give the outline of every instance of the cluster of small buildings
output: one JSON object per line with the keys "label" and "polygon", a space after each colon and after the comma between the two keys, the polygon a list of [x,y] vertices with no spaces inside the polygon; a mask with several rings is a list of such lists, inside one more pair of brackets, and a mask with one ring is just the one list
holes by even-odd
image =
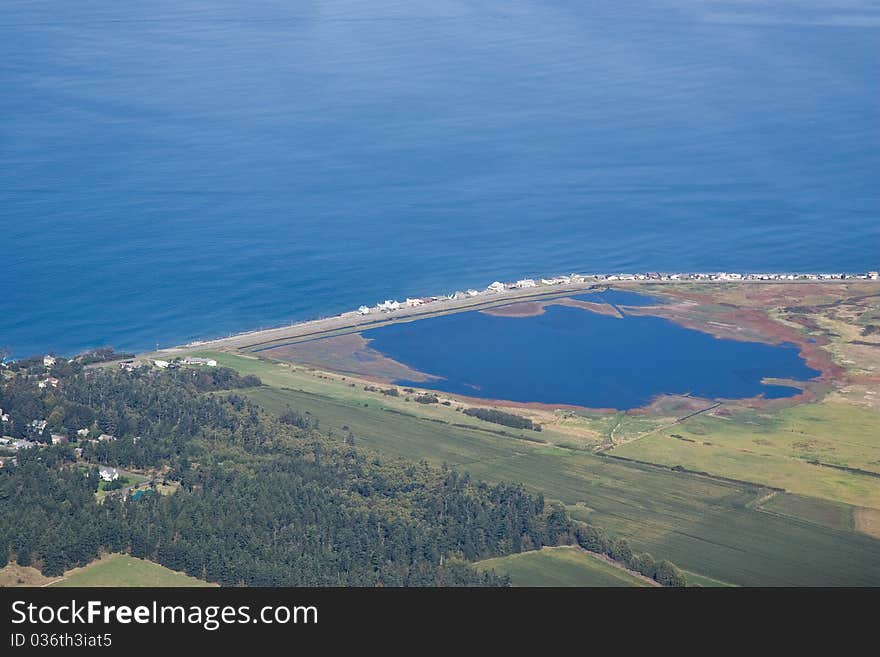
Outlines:
{"label": "cluster of small buildings", "polygon": [[213,359],[197,357],[189,357],[182,359],[181,363],[184,365],[202,366],[215,367],[218,365],[217,361]]}
{"label": "cluster of small buildings", "polygon": [[710,272],[665,273],[655,272],[581,275],[573,274],[538,280],[527,278],[505,283],[495,280],[482,291],[472,289],[439,296],[408,298],[403,302],[395,300],[386,300],[371,307],[362,304],[357,310],[359,315],[368,315],[373,312],[387,313],[396,311],[402,308],[412,308],[439,301],[459,300],[486,295],[500,294],[510,290],[519,290],[539,287],[576,285],[592,282],[637,281],[683,281],[687,280],[708,281],[770,281],[837,280],[880,280],[880,271],[869,271],[861,274],[832,273],[756,273]]}
{"label": "cluster of small buildings", "polygon": [[[11,436],[0,436],[0,448],[4,448],[16,450],[38,448],[45,445],[36,438],[44,435],[48,424],[46,420],[34,420],[27,425],[29,439],[18,439]],[[104,433],[95,438],[89,439],[90,429],[85,428],[77,431],[78,439],[82,442],[87,442],[94,445],[103,442],[115,441],[117,437]],[[62,445],[69,444],[70,440],[67,435],[52,433],[50,437],[52,445]]]}
{"label": "cluster of small buildings", "polygon": [[29,432],[33,434],[40,435],[44,433],[48,423],[44,418],[43,420],[33,420],[29,423],[27,427]]}
{"label": "cluster of small buildings", "polygon": [[181,365],[216,367],[218,364],[216,360],[207,358],[193,357],[187,357],[182,359],[170,361],[162,360],[154,360],[153,363],[157,368],[162,369],[176,368]]}
{"label": "cluster of small buildings", "polygon": [[39,442],[23,439],[17,439],[10,436],[3,436],[0,440],[0,447],[3,447],[16,450],[36,448],[40,446]]}
{"label": "cluster of small buildings", "polygon": [[119,368],[124,371],[131,372],[136,370],[142,367],[149,366],[149,362],[138,359],[124,359],[119,364]]}

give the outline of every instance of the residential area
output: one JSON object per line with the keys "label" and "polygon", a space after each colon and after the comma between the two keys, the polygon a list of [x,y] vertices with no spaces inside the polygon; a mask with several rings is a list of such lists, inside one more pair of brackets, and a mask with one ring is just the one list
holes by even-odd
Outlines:
{"label": "residential area", "polygon": [[356,311],[361,315],[368,315],[374,312],[381,313],[388,313],[407,308],[412,308],[440,301],[459,300],[475,297],[497,295],[513,290],[520,290],[532,288],[562,286],[592,282],[663,281],[735,282],[744,281],[768,281],[785,282],[789,281],[880,280],[880,272],[872,271],[854,274],[844,273],[770,273],[698,272],[670,273],[650,272],[640,273],[592,274],[573,274],[537,279],[526,278],[511,282],[494,281],[482,290],[469,289],[465,291],[460,290],[449,294],[410,298],[406,298],[403,302],[397,300],[387,299],[372,306],[362,305]]}

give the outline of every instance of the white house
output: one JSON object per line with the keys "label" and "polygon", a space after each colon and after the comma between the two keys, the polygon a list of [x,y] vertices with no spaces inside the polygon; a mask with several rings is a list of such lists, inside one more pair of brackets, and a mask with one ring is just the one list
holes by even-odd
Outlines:
{"label": "white house", "polygon": [[522,279],[515,282],[515,287],[519,289],[530,288],[536,287],[536,282],[532,279]]}
{"label": "white house", "polygon": [[0,408],[0,422],[4,422],[5,423],[10,421],[10,417],[8,414],[4,413],[2,408]]}
{"label": "white house", "polygon": [[50,355],[46,355],[43,359],[43,363],[45,367],[53,367],[56,362],[56,358]]}
{"label": "white house", "polygon": [[196,357],[189,357],[182,360],[183,364],[188,365],[205,365],[211,367],[217,367],[217,361],[213,359],[204,358]]}
{"label": "white house", "polygon": [[99,475],[101,480],[109,482],[116,480],[120,476],[116,468],[106,467],[99,467]]}
{"label": "white house", "polygon": [[77,430],[77,435],[79,438],[83,438],[88,436],[90,431],[88,428],[84,428]]}
{"label": "white house", "polygon": [[505,287],[503,283],[496,281],[487,286],[487,291],[494,293],[500,293],[504,291]]}
{"label": "white house", "polygon": [[12,444],[13,448],[17,450],[22,449],[30,449],[38,447],[39,443],[34,441],[19,439],[21,440],[15,440]]}
{"label": "white house", "polygon": [[386,301],[377,305],[377,307],[380,311],[387,312],[399,310],[401,306],[399,302],[395,300],[386,300]]}
{"label": "white house", "polygon": [[370,313],[370,308],[364,305],[361,305],[358,309],[358,313],[361,315],[366,315]]}
{"label": "white house", "polygon": [[170,364],[168,361],[162,360],[155,360],[154,362],[155,366],[161,369],[163,369],[168,368]]}
{"label": "white house", "polygon": [[872,280],[880,280],[880,272],[876,271],[869,271],[868,273],[867,271],[868,278]]}
{"label": "white house", "polygon": [[406,306],[410,308],[420,306],[423,302],[421,298],[406,298],[405,302]]}

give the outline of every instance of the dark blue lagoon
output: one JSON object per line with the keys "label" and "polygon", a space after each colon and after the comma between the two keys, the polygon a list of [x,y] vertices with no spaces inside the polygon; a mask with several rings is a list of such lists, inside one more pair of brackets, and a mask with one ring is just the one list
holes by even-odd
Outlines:
{"label": "dark blue lagoon", "polygon": [[685,394],[709,398],[787,397],[798,393],[794,387],[762,384],[764,376],[804,380],[820,374],[806,365],[793,344],[777,345],[720,339],[699,331],[681,327],[666,319],[644,316],[611,317],[565,306],[550,306],[542,315],[520,318],[493,316],[474,311],[406,323],[394,324],[363,332],[371,347],[422,372],[442,377],[430,387],[455,394],[514,401],[571,404],[597,408],[629,409],[644,406],[659,394]]}

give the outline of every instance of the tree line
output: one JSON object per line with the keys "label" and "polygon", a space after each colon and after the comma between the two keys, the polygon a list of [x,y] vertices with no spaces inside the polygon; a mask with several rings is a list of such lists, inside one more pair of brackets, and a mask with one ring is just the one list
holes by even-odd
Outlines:
{"label": "tree line", "polygon": [[466,408],[462,412],[466,415],[478,418],[488,422],[494,423],[514,428],[541,431],[541,425],[535,423],[530,419],[514,414],[494,409],[480,408]]}

